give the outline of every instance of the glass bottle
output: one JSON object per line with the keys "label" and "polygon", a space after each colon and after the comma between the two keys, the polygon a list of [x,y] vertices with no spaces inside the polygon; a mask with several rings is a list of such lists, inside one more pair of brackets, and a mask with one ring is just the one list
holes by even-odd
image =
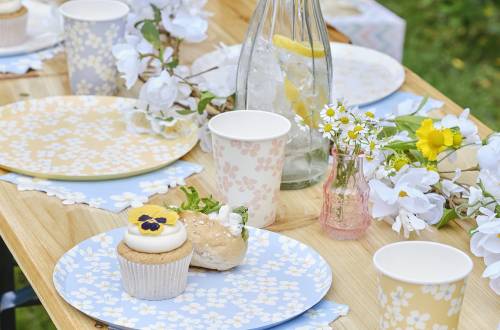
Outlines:
{"label": "glass bottle", "polygon": [[[321,180],[328,166],[329,142],[322,137],[318,130],[318,123],[322,107],[331,101],[332,63],[327,31],[318,0],[260,0],[253,15],[243,44],[238,66],[236,94],[236,109],[248,109],[272,111],[283,115],[289,119],[292,126],[287,144],[281,189],[300,189],[311,185]],[[306,125],[298,125],[297,122],[301,117]]]}
{"label": "glass bottle", "polygon": [[339,240],[352,240],[361,237],[366,231],[372,222],[372,218],[369,211],[369,187],[367,182],[363,173],[363,156],[339,154],[332,152],[333,156],[333,163],[331,172],[323,187],[323,205],[319,220],[323,229],[331,238]]}

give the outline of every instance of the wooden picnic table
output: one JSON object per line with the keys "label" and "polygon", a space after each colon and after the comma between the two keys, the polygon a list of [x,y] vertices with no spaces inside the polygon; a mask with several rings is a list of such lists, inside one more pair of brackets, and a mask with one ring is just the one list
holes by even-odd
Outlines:
{"label": "wooden picnic table", "polygon": [[[96,327],[96,322],[70,306],[57,293],[52,281],[53,268],[59,258],[67,251],[80,242],[94,235],[126,224],[126,212],[116,214],[82,205],[63,205],[60,200],[40,192],[21,192],[12,184],[0,181],[0,235],[29,281],[57,328],[62,329],[90,329]],[[333,323],[334,329],[373,329],[377,327],[379,314],[376,296],[376,275],[371,259],[374,252],[383,245],[402,239],[385,222],[375,222],[362,239],[355,241],[334,241],[323,235],[317,220],[322,200],[322,188],[320,184],[303,190],[281,192],[277,222],[268,228],[301,241],[316,249],[331,264],[334,280],[327,298],[350,306],[350,312]],[[467,231],[472,224],[463,221],[449,226],[443,229],[423,232],[419,239],[437,241],[455,246],[470,255],[474,262],[474,269],[468,282],[461,316],[460,329],[496,329],[500,318],[500,300],[488,286],[488,280],[481,278],[484,267],[483,260],[472,255],[469,251],[469,236]],[[210,20],[209,37],[204,43],[186,46],[182,50],[182,57],[189,61],[212,49],[219,41],[229,45],[242,42],[248,22],[255,5],[255,0],[210,0],[206,8],[214,14]],[[43,70],[21,76],[0,75],[0,105],[31,98],[70,94],[67,73],[65,55],[61,54],[46,62]],[[197,147],[182,159],[202,164],[204,168],[203,172],[188,179],[186,184],[195,185],[203,194],[216,192],[214,169],[211,156]],[[462,108],[449,99],[410,70],[406,69],[406,79],[402,90],[444,101],[444,105],[440,113],[460,114]],[[176,189],[152,198],[151,203],[166,201],[173,203],[181,201],[181,193]],[[332,40],[346,42],[346,38],[332,29],[329,34]],[[487,126],[476,120],[482,138],[491,132]]]}

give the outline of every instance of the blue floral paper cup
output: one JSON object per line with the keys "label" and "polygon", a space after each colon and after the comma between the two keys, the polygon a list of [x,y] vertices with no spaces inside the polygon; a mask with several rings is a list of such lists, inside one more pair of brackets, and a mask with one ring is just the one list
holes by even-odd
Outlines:
{"label": "blue floral paper cup", "polygon": [[65,40],[70,84],[72,93],[83,95],[114,95],[117,89],[117,72],[112,54],[112,46],[122,41],[124,37],[127,16],[129,12],[129,7],[121,1],[115,0],[72,0],[61,5],[59,9],[64,19]]}

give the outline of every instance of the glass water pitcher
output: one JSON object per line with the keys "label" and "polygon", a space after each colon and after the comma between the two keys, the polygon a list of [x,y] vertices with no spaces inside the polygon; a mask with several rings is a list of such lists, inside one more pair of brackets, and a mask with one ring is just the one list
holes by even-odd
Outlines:
{"label": "glass water pitcher", "polygon": [[[321,180],[327,169],[329,150],[329,144],[318,131],[318,124],[322,107],[331,101],[332,63],[327,31],[318,0],[260,0],[254,12],[243,44],[238,66],[236,94],[236,109],[266,110],[278,113],[288,118],[292,126],[287,144],[281,189],[300,189],[311,185]],[[301,120],[305,125],[298,124]]]}

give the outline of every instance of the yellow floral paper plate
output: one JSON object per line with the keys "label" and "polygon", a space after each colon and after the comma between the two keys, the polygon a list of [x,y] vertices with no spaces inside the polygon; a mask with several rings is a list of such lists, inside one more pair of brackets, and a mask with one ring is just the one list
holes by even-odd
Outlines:
{"label": "yellow floral paper plate", "polygon": [[62,96],[37,99],[11,104],[0,108],[0,167],[11,171],[38,177],[63,180],[101,180],[127,177],[155,170],[175,161],[190,151],[197,142],[197,127],[193,123],[189,134],[176,139],[168,140],[158,136],[135,134],[127,131],[123,115],[123,109],[133,106],[137,100],[117,97],[83,96]]}

